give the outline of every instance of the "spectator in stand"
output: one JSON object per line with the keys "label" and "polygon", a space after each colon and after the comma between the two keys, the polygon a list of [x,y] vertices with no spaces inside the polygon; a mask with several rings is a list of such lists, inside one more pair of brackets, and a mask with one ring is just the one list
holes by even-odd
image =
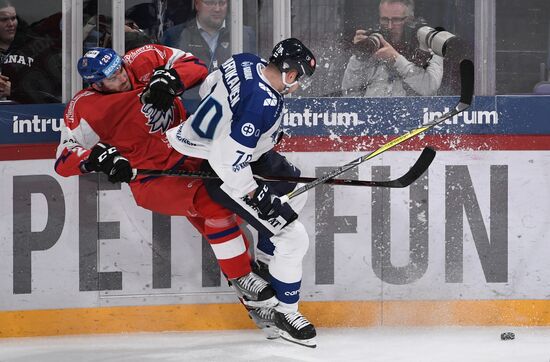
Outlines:
{"label": "spectator in stand", "polygon": [[[84,45],[84,50],[86,51],[91,48],[98,47],[112,47],[112,38],[111,19],[103,15],[92,15],[85,24],[83,31]],[[150,37],[131,19],[127,18],[125,21],[124,29],[125,33],[125,52],[149,44],[158,43]]]}
{"label": "spectator in stand", "polygon": [[[182,24],[177,25],[166,31],[161,41],[162,44],[172,47],[182,49],[188,51],[205,62],[208,67],[209,73],[215,70],[227,59],[232,55],[230,43],[230,29],[226,18],[229,5],[228,0],[194,0],[194,7],[196,11],[196,17]],[[248,26],[243,26],[243,52],[256,53],[256,44],[255,34],[252,28]]]}
{"label": "spectator in stand", "polygon": [[[3,63],[6,54],[15,38],[18,23],[15,8],[2,0],[0,11],[0,47],[2,62]],[[9,77],[0,74],[0,96],[5,100],[11,93],[11,82]]]}
{"label": "spectator in stand", "polygon": [[[12,3],[6,0],[0,0],[0,97],[19,103],[51,103],[60,102],[61,88],[61,71],[60,67],[61,41],[61,33],[59,29],[59,22],[52,17],[44,19],[23,30],[19,21],[16,10]],[[57,25],[57,29],[50,28]]]}
{"label": "spectator in stand", "polygon": [[415,95],[428,96],[436,95],[441,83],[443,75],[443,58],[430,52],[419,49],[415,41],[414,22],[414,0],[381,0],[379,7],[379,34],[380,48],[376,50],[368,46],[368,36],[374,32],[361,29],[357,30],[353,39],[353,54],[350,58],[344,73],[342,88],[344,95],[353,96],[381,97],[386,96],[411,96]]}

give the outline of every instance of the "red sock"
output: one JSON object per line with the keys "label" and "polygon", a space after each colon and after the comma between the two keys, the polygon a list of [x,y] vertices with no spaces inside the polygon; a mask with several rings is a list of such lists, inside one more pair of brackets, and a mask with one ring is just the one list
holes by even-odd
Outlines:
{"label": "red sock", "polygon": [[214,220],[210,219],[205,221],[205,234],[207,239],[212,247],[222,271],[229,279],[241,277],[251,272],[250,257],[248,253],[248,242],[232,216],[230,220],[226,219],[218,220]]}

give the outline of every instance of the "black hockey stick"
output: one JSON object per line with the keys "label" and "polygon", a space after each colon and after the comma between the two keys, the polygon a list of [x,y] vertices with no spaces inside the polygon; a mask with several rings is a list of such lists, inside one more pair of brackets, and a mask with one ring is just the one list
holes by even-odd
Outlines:
{"label": "black hockey stick", "polygon": [[[353,186],[381,187],[394,188],[403,188],[408,186],[421,176],[428,168],[436,155],[436,151],[431,148],[425,147],[420,156],[408,172],[395,180],[382,181],[344,179],[334,179],[327,180],[326,184],[336,185]],[[220,178],[216,174],[204,171],[164,170],[134,169],[134,174],[140,175],[159,176],[179,176],[195,178],[212,179],[216,179]],[[312,182],[318,179],[311,177],[301,177],[279,176],[274,177],[268,176],[263,176],[253,175],[256,179],[269,182],[284,181],[302,183]]]}
{"label": "black hockey stick", "polygon": [[354,160],[301,187],[300,187],[281,197],[281,202],[285,202],[319,185],[324,183],[370,159],[422,133],[462,112],[470,106],[473,97],[474,79],[474,70],[472,61],[466,59],[461,61],[460,66],[461,88],[461,93],[460,100],[453,110],[447,112],[418,128],[410,131],[386,143],[374,151],[368,154]]}
{"label": "black hockey stick", "polygon": [[[384,181],[364,180],[342,179],[333,178],[326,181],[325,184],[338,185],[361,186],[395,188],[402,188],[407,187],[420,177],[428,168],[431,164],[436,155],[436,151],[429,147],[425,147],[420,156],[412,167],[403,175],[397,179]],[[318,178],[304,177],[259,177],[259,179],[266,181],[282,181],[299,182],[303,183],[308,182],[315,182]]]}

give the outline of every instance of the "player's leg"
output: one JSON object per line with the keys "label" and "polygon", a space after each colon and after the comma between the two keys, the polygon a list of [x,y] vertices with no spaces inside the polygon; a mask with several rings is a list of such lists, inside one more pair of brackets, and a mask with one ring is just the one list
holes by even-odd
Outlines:
{"label": "player's leg", "polygon": [[[315,331],[312,325],[308,327],[308,321],[303,319],[301,314],[295,314],[298,310],[299,293],[301,281],[302,261],[297,262],[295,255],[304,255],[307,250],[307,245],[300,244],[295,246],[305,248],[303,251],[288,247],[292,241],[285,238],[295,238],[299,235],[306,235],[301,238],[308,238],[305,229],[291,232],[285,229],[273,239],[262,233],[259,233],[258,250],[257,257],[260,267],[263,260],[269,260],[269,270],[272,275],[271,283],[280,302],[276,309],[278,310],[273,315],[278,325],[294,323],[305,327],[298,334],[302,337],[314,335]],[[284,156],[272,150],[263,155],[259,160],[251,164],[253,173],[262,176],[289,176],[296,177],[300,176],[301,171],[293,165]],[[290,192],[299,185],[289,182],[273,182],[269,184],[271,189],[276,195],[281,196]],[[290,203],[295,213],[300,213],[307,200],[307,192],[293,199]],[[284,334],[288,326],[281,328]],[[292,281],[299,281],[299,284],[293,284]],[[294,264],[293,268],[287,267]],[[276,248],[273,241],[277,244]]]}
{"label": "player's leg", "polygon": [[[254,174],[262,176],[285,176],[298,177],[301,175],[301,171],[293,165],[282,155],[275,151],[271,150],[260,157],[261,158],[250,165]],[[259,232],[258,237],[258,242],[256,246],[256,259],[261,269],[263,264],[269,264],[274,251],[274,246],[270,239],[270,235]],[[297,183],[281,181],[279,182],[272,182],[269,184],[272,192],[279,196],[283,196],[299,186]],[[292,200],[292,207],[295,212],[299,214],[305,205],[307,198],[307,193],[305,193]]]}
{"label": "player's leg", "polygon": [[[261,234],[269,237],[274,246],[273,255],[269,263],[270,281],[276,292],[279,303],[275,308],[275,324],[281,329],[281,336],[294,342],[311,346],[315,345],[314,338],[316,334],[314,326],[298,312],[299,291],[301,286],[302,268],[302,261],[307,251],[309,244],[309,239],[304,226],[297,220],[282,228],[282,224],[276,227],[258,217],[257,211],[241,199],[233,198],[220,189],[220,182],[216,180],[204,180],[211,197],[217,202],[236,213],[245,220]],[[293,207],[292,200],[288,203]]]}
{"label": "player's leg", "polygon": [[137,182],[130,184],[137,204],[149,210],[167,215],[180,216],[186,216],[197,229],[210,243],[223,273],[237,288],[237,294],[245,299],[245,303],[254,306],[268,307],[277,304],[274,292],[265,280],[259,277],[251,271],[250,258],[248,251],[248,243],[236,220],[235,216],[232,212],[213,202],[208,195],[201,180],[195,179],[167,177],[160,177],[144,182]]}
{"label": "player's leg", "polygon": [[236,215],[227,209],[212,201],[205,187],[202,184],[195,194],[194,203],[197,214],[205,219],[205,234],[224,273],[244,304],[250,307],[267,307],[274,306],[278,301],[273,290],[266,280],[260,277],[251,270],[251,261],[248,252],[248,242],[237,221]]}

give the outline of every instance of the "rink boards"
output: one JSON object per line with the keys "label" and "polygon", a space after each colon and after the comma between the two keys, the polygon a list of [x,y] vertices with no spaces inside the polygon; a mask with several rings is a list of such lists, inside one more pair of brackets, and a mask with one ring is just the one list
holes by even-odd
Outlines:
{"label": "rink boards", "polygon": [[[362,179],[394,178],[406,172],[424,145],[434,145],[439,151],[427,174],[409,188],[396,190],[360,187],[320,187],[310,192],[308,202],[300,217],[310,235],[310,249],[305,259],[301,309],[319,326],[434,325],[550,325],[548,294],[550,277],[548,265],[550,222],[550,144],[540,108],[522,105],[531,118],[517,118],[521,111],[515,106],[492,107],[476,104],[473,113],[448,126],[368,162],[346,176]],[[219,273],[209,247],[183,218],[154,215],[136,206],[126,185],[117,188],[95,175],[77,178],[62,178],[53,172],[52,145],[46,136],[25,148],[14,144],[2,147],[0,191],[1,208],[0,262],[0,336],[14,336],[113,332],[250,328],[252,324]],[[341,165],[369,151],[389,137],[415,127],[416,121],[431,117],[424,104],[414,105],[420,113],[409,115],[402,128],[388,131],[370,125],[354,100],[325,100],[295,100],[289,107],[284,126],[293,134],[280,148],[308,176],[318,176],[331,167]],[[467,120],[484,119],[475,132],[464,131]],[[496,106],[500,101],[486,96],[479,101]],[[50,159],[42,159],[34,155],[41,146]]]}

